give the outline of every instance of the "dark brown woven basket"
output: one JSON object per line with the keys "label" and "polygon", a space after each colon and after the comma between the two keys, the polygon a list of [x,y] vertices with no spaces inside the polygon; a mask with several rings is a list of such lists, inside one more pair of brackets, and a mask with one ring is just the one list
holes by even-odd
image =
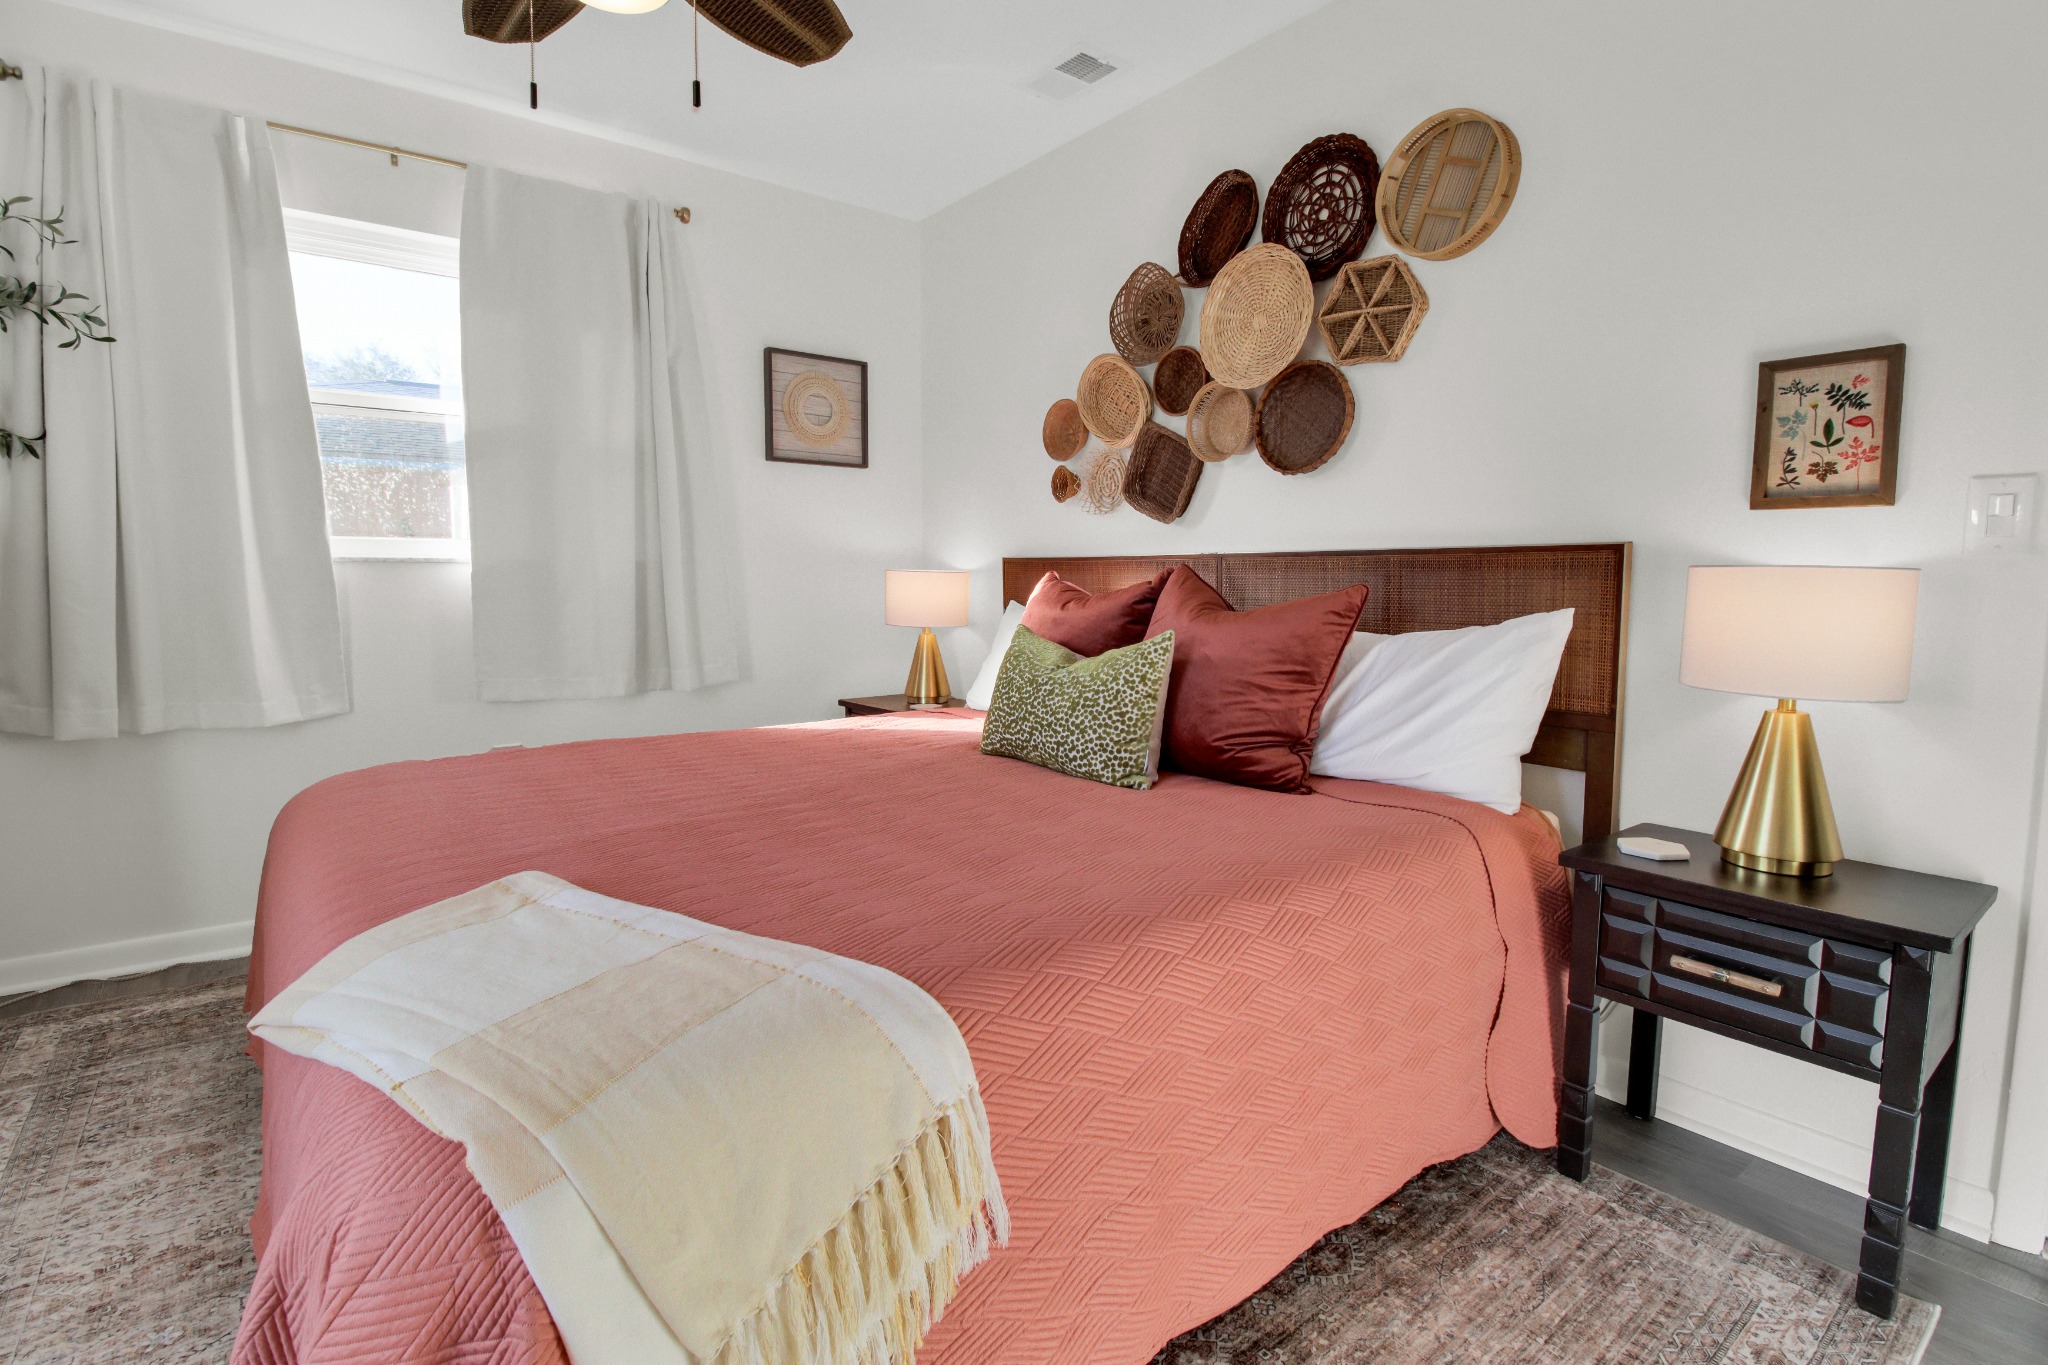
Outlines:
{"label": "dark brown woven basket", "polygon": [[1225,264],[1248,244],[1259,219],[1259,198],[1255,183],[1249,173],[1234,169],[1219,174],[1205,189],[1185,219],[1179,240],[1178,259],[1181,282],[1189,287],[1206,287]]}
{"label": "dark brown woven basket", "polygon": [[1090,434],[1082,419],[1078,405],[1072,398],[1061,398],[1052,404],[1045,415],[1042,426],[1042,441],[1047,454],[1055,460],[1065,461],[1077,454],[1085,447]]}
{"label": "dark brown woven basket", "polygon": [[1270,467],[1283,474],[1303,474],[1321,467],[1341,448],[1352,424],[1355,408],[1351,384],[1337,367],[1323,361],[1300,361],[1286,369],[1268,385],[1259,403],[1255,420],[1255,444],[1262,458]]}
{"label": "dark brown woven basket", "polygon": [[1329,279],[1344,263],[1359,258],[1375,226],[1375,199],[1381,171],[1373,148],[1356,136],[1341,133],[1318,138],[1303,146],[1286,165],[1268,190],[1262,226],[1263,241],[1282,243],[1302,257],[1313,280]]}
{"label": "dark brown woven basket", "polygon": [[1148,364],[1160,358],[1177,340],[1185,309],[1180,287],[1171,274],[1156,263],[1146,262],[1132,272],[1113,300],[1109,322],[1111,340],[1118,353],[1135,365]]}
{"label": "dark brown woven basket", "polygon": [[1081,481],[1071,468],[1063,464],[1053,470],[1051,481],[1051,492],[1057,502],[1065,503],[1081,492]]}
{"label": "dark brown woven basket", "polygon": [[1186,413],[1195,395],[1210,377],[1197,349],[1190,347],[1176,347],[1160,358],[1154,373],[1153,388],[1155,401],[1160,409],[1171,415],[1181,416]]}
{"label": "dark brown woven basket", "polygon": [[1147,423],[1130,457],[1123,482],[1124,499],[1131,507],[1162,523],[1172,523],[1186,511],[1200,477],[1202,465],[1179,435],[1155,423]]}

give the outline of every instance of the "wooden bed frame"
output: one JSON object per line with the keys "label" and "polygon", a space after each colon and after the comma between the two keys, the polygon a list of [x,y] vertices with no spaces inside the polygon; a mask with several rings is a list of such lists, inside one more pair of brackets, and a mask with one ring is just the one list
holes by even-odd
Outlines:
{"label": "wooden bed frame", "polygon": [[1044,572],[1051,571],[1091,592],[1120,588],[1186,562],[1238,609],[1254,608],[1363,583],[1371,589],[1357,628],[1378,633],[1449,629],[1500,622],[1515,616],[1570,607],[1576,614],[1548,711],[1526,761],[1585,773],[1583,837],[1590,842],[1614,833],[1619,781],[1631,546],[1627,543],[1572,545],[1148,556],[1004,558],[1004,601],[1024,601]]}

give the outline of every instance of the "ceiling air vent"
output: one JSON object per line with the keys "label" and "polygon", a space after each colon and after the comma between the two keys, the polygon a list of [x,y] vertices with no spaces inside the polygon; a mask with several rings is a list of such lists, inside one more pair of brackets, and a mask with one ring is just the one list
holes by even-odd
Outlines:
{"label": "ceiling air vent", "polygon": [[1067,98],[1119,71],[1119,63],[1086,51],[1078,51],[1026,83],[1027,88],[1042,96],[1056,100]]}

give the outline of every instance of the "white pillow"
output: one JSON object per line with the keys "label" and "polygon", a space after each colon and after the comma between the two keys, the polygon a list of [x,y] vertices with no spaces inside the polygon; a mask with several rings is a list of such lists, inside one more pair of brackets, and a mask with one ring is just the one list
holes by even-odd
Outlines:
{"label": "white pillow", "polygon": [[1006,607],[1000,622],[990,651],[963,700],[968,707],[984,711],[989,709],[1000,667],[1024,615],[1025,607],[1023,603],[1011,602]]}
{"label": "white pillow", "polygon": [[1521,758],[1530,748],[1548,704],[1573,617],[1571,608],[1516,618],[1496,625],[1394,635],[1357,632],[1342,654],[1324,709],[1309,771],[1321,775],[1383,782],[1453,795],[1512,814],[1521,808]]}

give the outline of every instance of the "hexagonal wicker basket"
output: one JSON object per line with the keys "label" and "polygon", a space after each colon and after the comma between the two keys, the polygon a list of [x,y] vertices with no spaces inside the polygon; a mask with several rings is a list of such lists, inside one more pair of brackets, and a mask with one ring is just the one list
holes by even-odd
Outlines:
{"label": "hexagonal wicker basket", "polygon": [[1302,259],[1287,247],[1262,242],[1238,254],[1217,275],[1204,302],[1200,328],[1201,356],[1211,375],[1231,387],[1250,390],[1266,383],[1298,356],[1314,318],[1314,288]]}
{"label": "hexagonal wicker basket", "polygon": [[1477,110],[1461,108],[1444,111],[1423,122],[1403,139],[1387,163],[1376,197],[1380,226],[1390,241],[1409,255],[1428,260],[1450,259],[1473,250],[1499,226],[1512,204],[1522,165],[1517,139],[1505,125]]}
{"label": "hexagonal wicker basket", "polygon": [[1077,389],[1076,402],[1081,419],[1089,430],[1107,446],[1125,449],[1134,443],[1151,414],[1151,395],[1142,376],[1121,356],[1106,353],[1095,358],[1085,369]]}
{"label": "hexagonal wicker basket", "polygon": [[1051,480],[1051,492],[1057,502],[1064,503],[1076,496],[1081,490],[1081,481],[1071,468],[1063,464],[1054,469]]}
{"label": "hexagonal wicker basket", "polygon": [[1397,361],[1405,352],[1428,309],[1428,296],[1404,260],[1389,254],[1345,265],[1338,273],[1334,287],[1318,314],[1318,325],[1326,345],[1339,365]]}
{"label": "hexagonal wicker basket", "polygon": [[1187,440],[1192,453],[1205,462],[1218,462],[1245,451],[1252,443],[1256,403],[1249,393],[1212,381],[1198,392],[1187,413]]}
{"label": "hexagonal wicker basket", "polygon": [[1162,411],[1177,416],[1186,414],[1195,395],[1210,378],[1197,349],[1177,346],[1160,358],[1154,371],[1153,380],[1154,400]]}
{"label": "hexagonal wicker basket", "polygon": [[1274,379],[1260,400],[1255,418],[1255,439],[1260,455],[1270,467],[1283,474],[1302,474],[1321,467],[1340,449],[1352,424],[1355,408],[1350,382],[1339,369],[1325,361],[1313,360],[1296,363]]}
{"label": "hexagonal wicker basket", "polygon": [[1127,466],[1123,486],[1124,499],[1132,508],[1162,523],[1172,523],[1186,511],[1201,474],[1202,462],[1195,458],[1186,441],[1167,428],[1148,422],[1138,439]]}
{"label": "hexagonal wicker basket", "polygon": [[1352,134],[1338,133],[1315,139],[1298,150],[1269,187],[1263,218],[1263,240],[1284,244],[1302,257],[1312,279],[1320,281],[1332,277],[1342,265],[1360,256],[1375,226],[1375,197],[1380,176],[1378,159],[1369,144]]}
{"label": "hexagonal wicker basket", "polygon": [[1163,356],[1176,342],[1184,314],[1184,302],[1179,284],[1169,272],[1155,263],[1145,262],[1132,272],[1113,300],[1109,321],[1110,338],[1117,352],[1134,365],[1149,364]]}

